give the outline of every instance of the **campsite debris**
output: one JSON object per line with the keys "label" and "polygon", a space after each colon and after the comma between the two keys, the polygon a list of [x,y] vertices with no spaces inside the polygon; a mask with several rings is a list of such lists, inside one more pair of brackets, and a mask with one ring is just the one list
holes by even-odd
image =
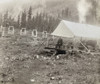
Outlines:
{"label": "campsite debris", "polygon": [[59,81],[58,84],[61,84],[62,82],[63,81]]}
{"label": "campsite debris", "polygon": [[50,82],[46,83],[49,84],[53,84]]}
{"label": "campsite debris", "polygon": [[51,77],[50,80],[55,80],[55,77]]}
{"label": "campsite debris", "polygon": [[57,54],[56,59],[60,59],[59,54],[58,56]]}
{"label": "campsite debris", "polygon": [[31,82],[35,82],[35,79],[30,79]]}
{"label": "campsite debris", "polygon": [[39,55],[34,55],[34,59],[39,59]]}

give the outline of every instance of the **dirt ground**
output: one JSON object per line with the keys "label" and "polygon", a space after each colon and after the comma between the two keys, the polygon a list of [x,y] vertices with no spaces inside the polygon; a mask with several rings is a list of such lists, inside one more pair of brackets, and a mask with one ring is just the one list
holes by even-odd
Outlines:
{"label": "dirt ground", "polygon": [[39,50],[43,49],[43,47],[40,47],[42,42],[42,41],[39,43],[38,44],[33,41],[35,39],[23,37],[19,37],[15,36],[17,37],[13,37],[5,38],[6,37],[0,38],[0,65],[0,84],[100,84],[99,81],[99,72],[100,66],[99,62],[100,56],[98,55],[94,55],[83,53],[84,54],[79,54],[80,57],[76,56],[65,55],[53,56],[51,57],[40,54],[38,55]]}

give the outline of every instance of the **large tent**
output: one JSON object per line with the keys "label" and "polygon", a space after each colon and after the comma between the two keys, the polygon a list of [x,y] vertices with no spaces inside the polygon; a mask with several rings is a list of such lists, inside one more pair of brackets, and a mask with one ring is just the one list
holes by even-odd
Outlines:
{"label": "large tent", "polygon": [[90,25],[86,24],[77,23],[73,22],[69,22],[69,21],[62,20],[58,26],[54,31],[52,34],[52,35],[64,37],[68,37],[71,38],[76,37],[80,37],[94,39],[100,39],[100,27]]}

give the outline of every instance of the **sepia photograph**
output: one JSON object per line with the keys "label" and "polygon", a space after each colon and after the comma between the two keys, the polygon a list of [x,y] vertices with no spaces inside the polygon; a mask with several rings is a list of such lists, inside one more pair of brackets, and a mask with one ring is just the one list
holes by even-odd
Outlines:
{"label": "sepia photograph", "polygon": [[100,84],[100,1],[98,0],[0,0],[0,84]]}

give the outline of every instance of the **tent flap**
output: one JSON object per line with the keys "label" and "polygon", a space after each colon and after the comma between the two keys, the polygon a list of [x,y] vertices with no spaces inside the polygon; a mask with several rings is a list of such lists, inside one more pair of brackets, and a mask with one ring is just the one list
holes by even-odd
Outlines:
{"label": "tent flap", "polygon": [[64,37],[69,37],[70,38],[74,37],[74,33],[73,35],[72,31],[68,30],[70,29],[68,28],[67,27],[62,21],[54,31],[52,34],[52,35]]}

